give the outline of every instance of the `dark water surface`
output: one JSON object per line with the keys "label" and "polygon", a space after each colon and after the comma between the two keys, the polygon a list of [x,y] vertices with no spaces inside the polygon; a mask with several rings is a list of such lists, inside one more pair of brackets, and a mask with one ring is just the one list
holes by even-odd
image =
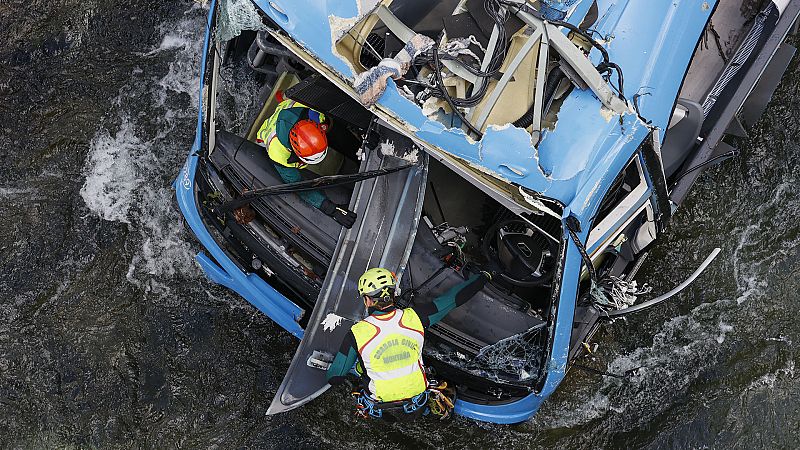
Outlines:
{"label": "dark water surface", "polygon": [[355,418],[346,390],[337,388],[303,409],[271,418],[264,414],[295,349],[296,341],[240,298],[206,280],[192,259],[197,249],[171,205],[171,183],[192,143],[204,8],[188,0],[3,0],[0,4],[0,447],[201,447],[486,448],[491,446],[517,448],[663,447],[680,448],[797,448],[800,441],[800,378],[797,362],[800,253],[799,189],[800,72],[793,63],[765,117],[747,140],[737,142],[743,154],[705,176],[638,277],[662,293],[684,279],[716,245],[724,251],[698,282],[667,305],[611,325],[598,335],[599,351],[590,364],[617,373],[637,368],[626,381],[571,371],[562,386],[531,422],[514,426],[481,425],[461,418],[444,426],[425,422],[406,426],[381,426]]}

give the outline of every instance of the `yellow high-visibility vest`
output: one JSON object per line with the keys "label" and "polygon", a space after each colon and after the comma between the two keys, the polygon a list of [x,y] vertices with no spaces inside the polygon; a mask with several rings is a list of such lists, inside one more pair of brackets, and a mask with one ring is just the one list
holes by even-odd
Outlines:
{"label": "yellow high-visibility vest", "polygon": [[363,362],[366,373],[370,380],[368,387],[371,395],[380,402],[388,402],[407,399],[415,396],[426,390],[427,386],[422,359],[422,349],[424,341],[424,331],[419,317],[412,308],[395,310],[383,315],[372,315],[352,326],[351,330],[354,334],[359,353]]}
{"label": "yellow high-visibility vest", "polygon": [[[277,106],[275,111],[268,119],[264,121],[257,134],[257,142],[266,146],[268,151],[268,155],[272,161],[286,167],[292,167],[300,169],[307,167],[306,163],[298,162],[288,163],[288,161],[292,154],[292,151],[284,146],[276,136],[276,126],[279,114],[284,110],[295,107],[309,108],[303,104],[290,99],[285,99]],[[324,114],[320,113],[320,120],[325,120]]]}

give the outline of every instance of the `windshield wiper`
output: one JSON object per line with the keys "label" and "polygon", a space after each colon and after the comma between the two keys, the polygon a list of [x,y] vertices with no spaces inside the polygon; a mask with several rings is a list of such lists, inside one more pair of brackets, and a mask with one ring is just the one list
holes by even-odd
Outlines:
{"label": "windshield wiper", "polygon": [[404,170],[412,167],[415,164],[408,164],[397,167],[382,169],[378,169],[355,174],[323,176],[309,180],[272,186],[264,188],[243,192],[241,196],[222,204],[216,210],[223,214],[248,204],[254,200],[266,196],[279,195],[314,190],[325,189],[355,183],[380,176],[386,175]]}

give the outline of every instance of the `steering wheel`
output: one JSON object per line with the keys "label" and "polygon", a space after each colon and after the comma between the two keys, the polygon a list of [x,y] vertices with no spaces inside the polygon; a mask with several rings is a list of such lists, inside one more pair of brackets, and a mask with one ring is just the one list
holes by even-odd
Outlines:
{"label": "steering wheel", "polygon": [[511,285],[521,287],[534,287],[543,285],[551,280],[555,271],[555,259],[558,252],[558,244],[551,238],[521,219],[512,219],[494,225],[487,232],[482,242],[482,251],[487,260],[500,267],[499,276],[502,280]]}

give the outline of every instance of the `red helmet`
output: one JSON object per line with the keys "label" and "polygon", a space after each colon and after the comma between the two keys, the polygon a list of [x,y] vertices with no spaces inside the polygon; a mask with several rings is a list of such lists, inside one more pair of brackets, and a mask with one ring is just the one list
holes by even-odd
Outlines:
{"label": "red helmet", "polygon": [[296,123],[290,131],[289,138],[293,150],[300,160],[307,164],[316,164],[321,162],[324,158],[327,152],[328,145],[326,136],[323,128],[317,123],[311,120],[301,120]]}

